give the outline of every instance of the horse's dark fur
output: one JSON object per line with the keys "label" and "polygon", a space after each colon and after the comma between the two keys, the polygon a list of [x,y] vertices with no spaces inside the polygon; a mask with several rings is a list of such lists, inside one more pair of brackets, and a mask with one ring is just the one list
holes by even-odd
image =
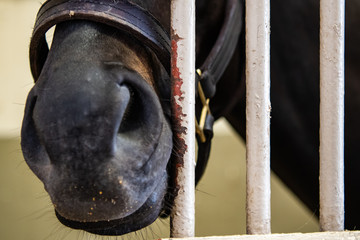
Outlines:
{"label": "horse's dark fur", "polygon": [[[172,142],[169,76],[151,51],[134,38],[105,25],[86,21],[70,21],[57,26],[50,52],[40,76],[28,97],[22,131],[22,146],[25,159],[32,170],[43,182],[52,200],[59,220],[67,226],[105,235],[121,235],[147,226],[169,207],[164,198],[171,190],[168,186],[169,177],[166,171],[172,152]],[[319,96],[318,77],[319,7],[317,1],[310,0],[298,1],[285,1],[273,0],[271,4],[271,92],[272,102],[271,149],[272,170],[315,212],[318,208],[318,112]],[[346,227],[351,230],[360,224],[359,210],[360,195],[357,191],[360,184],[358,171],[360,167],[357,158],[357,144],[360,140],[359,117],[360,104],[358,79],[360,75],[360,49],[357,44],[360,40],[360,34],[357,29],[360,24],[360,4],[354,0],[348,0],[347,5],[346,32],[346,117],[345,121],[346,193]],[[245,133],[244,41],[242,33],[237,50],[217,87],[217,94],[210,104],[215,117],[225,116],[242,137]],[[220,29],[223,16],[224,2],[216,0],[197,0],[197,34],[196,47],[197,65],[201,64],[210,50]],[[169,0],[132,0],[154,15],[169,32]]]}

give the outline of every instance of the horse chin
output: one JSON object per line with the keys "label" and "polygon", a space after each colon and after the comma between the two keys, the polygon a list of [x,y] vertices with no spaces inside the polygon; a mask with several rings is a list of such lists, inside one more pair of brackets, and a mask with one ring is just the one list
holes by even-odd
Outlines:
{"label": "horse chin", "polygon": [[149,225],[155,221],[163,210],[165,205],[164,201],[164,197],[166,193],[167,187],[167,174],[164,174],[160,181],[158,185],[150,195],[147,199],[144,204],[131,214],[125,217],[121,218],[113,219],[109,219],[105,221],[75,221],[62,216],[59,212],[55,210],[56,215],[59,221],[64,225],[71,228],[83,230],[94,234],[111,236],[127,234],[128,233],[139,230]]}

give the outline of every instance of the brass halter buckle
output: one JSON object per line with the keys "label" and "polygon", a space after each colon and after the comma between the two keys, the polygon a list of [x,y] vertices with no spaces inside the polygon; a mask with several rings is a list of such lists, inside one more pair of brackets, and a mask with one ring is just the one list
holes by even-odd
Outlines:
{"label": "brass halter buckle", "polygon": [[202,109],[199,123],[195,116],[195,122],[196,132],[200,138],[200,139],[202,143],[206,142],[206,137],[204,133],[204,129],[206,117],[211,113],[209,105],[210,99],[205,96],[203,89],[201,85],[201,81],[202,71],[199,69],[197,69],[196,72],[199,77],[198,86],[198,93],[203,107],[202,108]]}

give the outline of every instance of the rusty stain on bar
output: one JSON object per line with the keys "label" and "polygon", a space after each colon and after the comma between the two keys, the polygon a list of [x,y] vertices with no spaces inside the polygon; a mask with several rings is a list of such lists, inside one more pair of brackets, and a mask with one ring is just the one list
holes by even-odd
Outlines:
{"label": "rusty stain on bar", "polygon": [[195,233],[195,134],[195,126],[194,122],[195,116],[195,0],[171,0],[171,37],[172,55],[171,59],[172,77],[172,110],[174,130],[176,163],[176,181],[177,195],[174,201],[174,206],[171,217],[171,237],[192,237]]}
{"label": "rusty stain on bar", "polygon": [[246,146],[247,168],[247,203],[246,207],[247,213],[247,234],[271,234],[270,217],[270,113],[271,109],[270,98],[270,0],[248,0],[246,3],[246,86],[247,90],[246,103]]}
{"label": "rusty stain on bar", "polygon": [[344,24],[345,16],[344,7],[345,3],[344,0],[321,0],[320,3],[320,229],[323,231],[340,231],[344,229]]}

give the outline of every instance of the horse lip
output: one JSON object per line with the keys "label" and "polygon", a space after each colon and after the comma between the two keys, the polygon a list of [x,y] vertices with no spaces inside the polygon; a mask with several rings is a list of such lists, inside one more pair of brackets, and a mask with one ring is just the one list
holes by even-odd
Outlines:
{"label": "horse lip", "polygon": [[[64,225],[71,228],[83,230],[94,234],[103,235],[121,235],[126,234],[130,232],[136,231],[149,225],[156,220],[160,213],[163,207],[163,200],[159,202],[159,199],[164,199],[167,187],[167,174],[165,173],[162,177],[161,182],[141,207],[131,214],[125,217],[117,219],[110,219],[106,221],[80,221],[70,220],[62,216],[59,212],[55,210],[55,213],[59,221]],[[159,190],[160,194],[158,193],[159,188],[163,188]]]}

